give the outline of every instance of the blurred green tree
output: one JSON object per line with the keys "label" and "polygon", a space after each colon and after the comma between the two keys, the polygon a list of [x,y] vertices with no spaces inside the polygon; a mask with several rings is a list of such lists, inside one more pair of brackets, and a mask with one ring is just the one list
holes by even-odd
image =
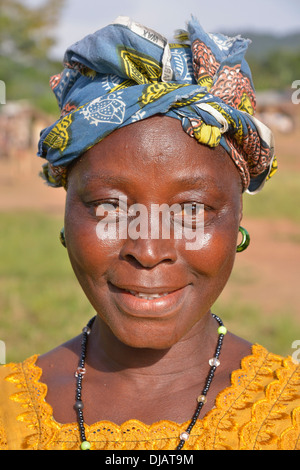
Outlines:
{"label": "blurred green tree", "polygon": [[261,90],[274,89],[281,90],[289,88],[290,90],[292,82],[300,76],[300,46],[298,50],[280,49],[270,51],[266,57],[262,58],[252,56],[248,60],[252,73],[256,90]]}
{"label": "blurred green tree", "polygon": [[0,8],[1,12],[0,19],[0,56],[13,57],[16,61],[33,63],[38,60],[48,57],[49,53],[55,42],[52,29],[58,22],[60,14],[64,5],[64,0],[45,0],[41,5],[34,7],[23,1],[17,0],[0,0]]}
{"label": "blurred green tree", "polygon": [[19,100],[26,100],[36,107],[52,114],[57,113],[58,109],[56,101],[49,87],[49,77],[61,71],[62,65],[51,59],[50,52],[56,41],[54,27],[58,25],[60,16],[66,0],[45,0],[34,7],[24,0],[0,0],[0,79],[6,83],[6,95],[8,101]]}

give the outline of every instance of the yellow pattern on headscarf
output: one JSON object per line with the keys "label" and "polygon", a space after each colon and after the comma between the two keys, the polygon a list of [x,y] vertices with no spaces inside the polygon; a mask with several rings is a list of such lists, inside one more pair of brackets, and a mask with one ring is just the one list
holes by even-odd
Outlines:
{"label": "yellow pattern on headscarf", "polygon": [[120,58],[124,67],[126,75],[133,80],[136,84],[140,84],[155,83],[159,81],[162,73],[162,69],[159,63],[153,59],[141,53],[137,54],[135,50],[121,49],[120,52]]}
{"label": "yellow pattern on headscarf", "polygon": [[196,128],[193,129],[195,138],[201,143],[207,145],[211,147],[215,147],[219,145],[221,137],[221,132],[219,128],[215,126],[208,125],[203,122],[202,121],[202,125],[195,129]]}
{"label": "yellow pattern on headscarf", "polygon": [[198,85],[204,87],[206,86],[208,93],[213,85],[213,81],[212,77],[207,74],[208,75],[202,75],[197,81]]}
{"label": "yellow pattern on headscarf", "polygon": [[278,168],[278,163],[276,155],[275,155],[273,159],[271,169],[269,174],[266,180],[267,181],[277,172]]}
{"label": "yellow pattern on headscarf", "polygon": [[150,103],[152,103],[168,93],[177,89],[188,86],[188,84],[180,84],[171,82],[163,83],[165,82],[161,82],[153,84],[146,86],[139,100],[140,107],[143,107]]}
{"label": "yellow pattern on headscarf", "polygon": [[241,101],[238,107],[241,111],[247,112],[249,114],[253,116],[254,114],[254,110],[250,99],[248,95],[244,92],[242,95]]}
{"label": "yellow pattern on headscarf", "polygon": [[68,129],[72,122],[73,115],[72,113],[61,119],[48,135],[44,141],[46,145],[54,149],[59,149],[62,151],[64,151],[68,145],[69,137]]}

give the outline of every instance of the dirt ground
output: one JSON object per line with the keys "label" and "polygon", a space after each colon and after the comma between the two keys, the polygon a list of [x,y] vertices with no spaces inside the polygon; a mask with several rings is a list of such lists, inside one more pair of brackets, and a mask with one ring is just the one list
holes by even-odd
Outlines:
{"label": "dirt ground", "polygon": [[[300,224],[286,220],[274,220],[270,221],[258,219],[246,218],[242,223],[249,231],[251,235],[251,244],[247,251],[237,255],[233,278],[222,295],[226,300],[235,296],[244,301],[257,302],[266,313],[279,310],[284,311],[292,308],[300,320]],[[63,219],[65,196],[65,190],[49,188],[38,176],[41,166],[41,161],[33,156],[32,160],[23,165],[16,161],[11,163],[0,162],[0,211],[16,211],[16,216],[19,210],[33,209],[57,215]],[[277,135],[277,154],[280,155],[283,151],[289,155],[288,162],[283,160],[279,163],[283,169],[285,165],[300,173],[300,157],[298,148],[300,137],[300,130],[292,135]]]}

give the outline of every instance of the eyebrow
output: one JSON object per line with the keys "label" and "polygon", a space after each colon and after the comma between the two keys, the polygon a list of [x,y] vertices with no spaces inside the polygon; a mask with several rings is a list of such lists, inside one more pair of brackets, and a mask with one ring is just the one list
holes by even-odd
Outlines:
{"label": "eyebrow", "polygon": [[[171,184],[177,185],[182,188],[191,188],[208,189],[212,187],[220,188],[217,180],[209,175],[200,175],[196,176],[181,176],[174,180]],[[87,184],[93,181],[98,181],[99,183],[114,186],[132,185],[132,180],[123,176],[119,175],[112,175],[109,173],[95,173],[84,176],[84,183]]]}
{"label": "eyebrow", "polygon": [[84,182],[87,183],[94,181],[97,181],[105,184],[114,185],[130,184],[131,180],[125,177],[121,176],[113,176],[109,174],[101,173],[97,174],[94,174],[88,175],[84,177]]}
{"label": "eyebrow", "polygon": [[205,175],[198,175],[200,176],[185,177],[181,177],[176,180],[177,181],[175,182],[181,186],[190,187],[197,187],[203,189],[208,189],[212,186],[219,188],[220,188],[218,181],[218,180],[214,178],[209,175],[203,176]]}

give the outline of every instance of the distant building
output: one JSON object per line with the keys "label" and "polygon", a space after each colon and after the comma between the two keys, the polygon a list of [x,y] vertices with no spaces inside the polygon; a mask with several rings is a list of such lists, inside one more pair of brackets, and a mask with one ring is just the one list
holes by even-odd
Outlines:
{"label": "distant building", "polygon": [[256,117],[269,127],[274,131],[278,131],[285,134],[292,133],[299,125],[300,105],[298,106],[293,103],[291,98],[292,90],[287,92],[279,92],[271,90],[269,91],[257,93],[257,106]]}
{"label": "distant building", "polygon": [[16,101],[12,102],[8,102],[4,105],[0,105],[0,158],[14,158],[16,153],[26,151],[31,151],[36,148],[39,137],[40,131],[51,123],[53,119],[30,105],[27,101]]}

